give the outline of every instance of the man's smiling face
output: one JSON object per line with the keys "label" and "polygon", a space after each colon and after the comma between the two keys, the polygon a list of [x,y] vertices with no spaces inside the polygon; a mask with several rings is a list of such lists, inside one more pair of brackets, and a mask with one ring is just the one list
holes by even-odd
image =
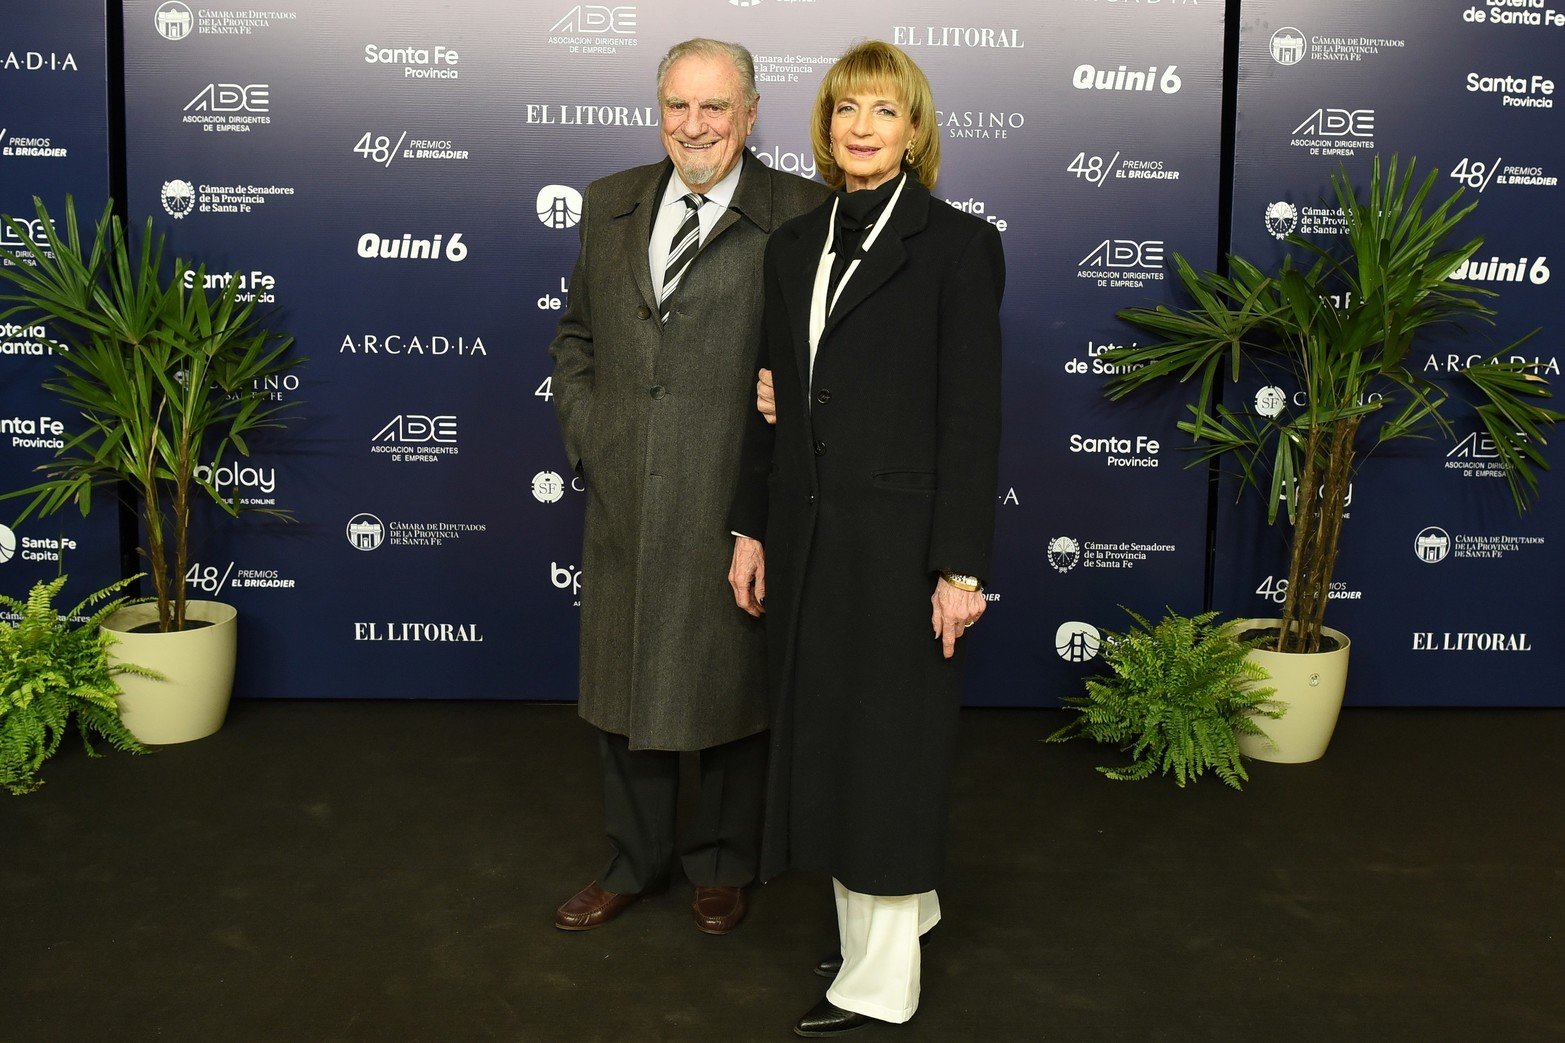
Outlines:
{"label": "man's smiling face", "polygon": [[727,175],[738,161],[757,115],[757,103],[744,95],[739,75],[730,59],[691,54],[676,61],[666,71],[661,90],[662,142],[686,186],[698,193],[706,192]]}

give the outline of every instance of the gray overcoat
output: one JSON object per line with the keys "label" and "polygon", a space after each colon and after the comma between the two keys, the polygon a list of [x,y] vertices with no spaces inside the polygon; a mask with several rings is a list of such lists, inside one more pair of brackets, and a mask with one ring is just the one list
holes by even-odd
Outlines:
{"label": "gray overcoat", "polygon": [[631,749],[694,750],[715,746],[766,730],[768,721],[763,624],[737,609],[727,578],[734,542],[725,520],[737,476],[743,434],[753,403],[763,296],[762,265],[766,240],[775,226],[812,209],[828,194],[822,185],[770,169],[746,152],[735,195],[681,280],[666,325],[660,323],[647,259],[655,208],[673,167],[668,161],[623,171],[589,184],[582,207],[579,256],[571,279],[569,302],[550,350],[555,363],[552,386],[569,462],[587,481],[582,577],[579,712],[591,725],[629,737]]}

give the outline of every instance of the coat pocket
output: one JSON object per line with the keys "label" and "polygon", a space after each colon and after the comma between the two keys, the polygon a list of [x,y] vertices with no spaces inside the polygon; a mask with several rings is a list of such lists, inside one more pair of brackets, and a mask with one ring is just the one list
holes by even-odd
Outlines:
{"label": "coat pocket", "polygon": [[881,488],[910,491],[934,491],[937,487],[936,475],[933,471],[923,470],[886,470],[872,473],[871,480],[874,485]]}
{"label": "coat pocket", "polygon": [[589,459],[595,457],[596,431],[593,423],[596,401],[596,395],[589,395],[579,410],[579,418],[575,428],[575,440],[578,457],[578,471],[585,478]]}

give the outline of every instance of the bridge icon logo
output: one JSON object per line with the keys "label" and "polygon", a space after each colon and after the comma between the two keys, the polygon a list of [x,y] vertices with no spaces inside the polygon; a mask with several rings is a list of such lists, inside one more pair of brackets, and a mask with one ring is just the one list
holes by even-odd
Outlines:
{"label": "bridge icon logo", "polygon": [[1060,657],[1070,663],[1085,663],[1097,657],[1102,644],[1102,633],[1090,623],[1070,621],[1060,625],[1055,636],[1055,648]]}
{"label": "bridge icon logo", "polygon": [[567,229],[575,226],[580,220],[583,202],[580,192],[570,186],[562,185],[549,185],[541,189],[537,197],[535,211],[541,223],[548,227],[556,229]]}

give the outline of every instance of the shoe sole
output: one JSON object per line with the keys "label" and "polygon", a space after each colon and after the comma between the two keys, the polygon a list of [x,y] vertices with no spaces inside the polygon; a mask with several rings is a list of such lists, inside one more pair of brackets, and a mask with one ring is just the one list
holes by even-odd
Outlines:
{"label": "shoe sole", "polygon": [[840,1036],[869,1027],[874,1022],[872,1021],[849,1028],[824,1031],[806,1031],[796,1027],[792,1028],[794,1035],[806,1038],[823,1038]]}
{"label": "shoe sole", "polygon": [[581,932],[596,929],[606,925],[619,918],[627,910],[622,910],[614,915],[591,923],[581,924],[566,924],[557,920],[553,922],[556,929],[569,932]]}

